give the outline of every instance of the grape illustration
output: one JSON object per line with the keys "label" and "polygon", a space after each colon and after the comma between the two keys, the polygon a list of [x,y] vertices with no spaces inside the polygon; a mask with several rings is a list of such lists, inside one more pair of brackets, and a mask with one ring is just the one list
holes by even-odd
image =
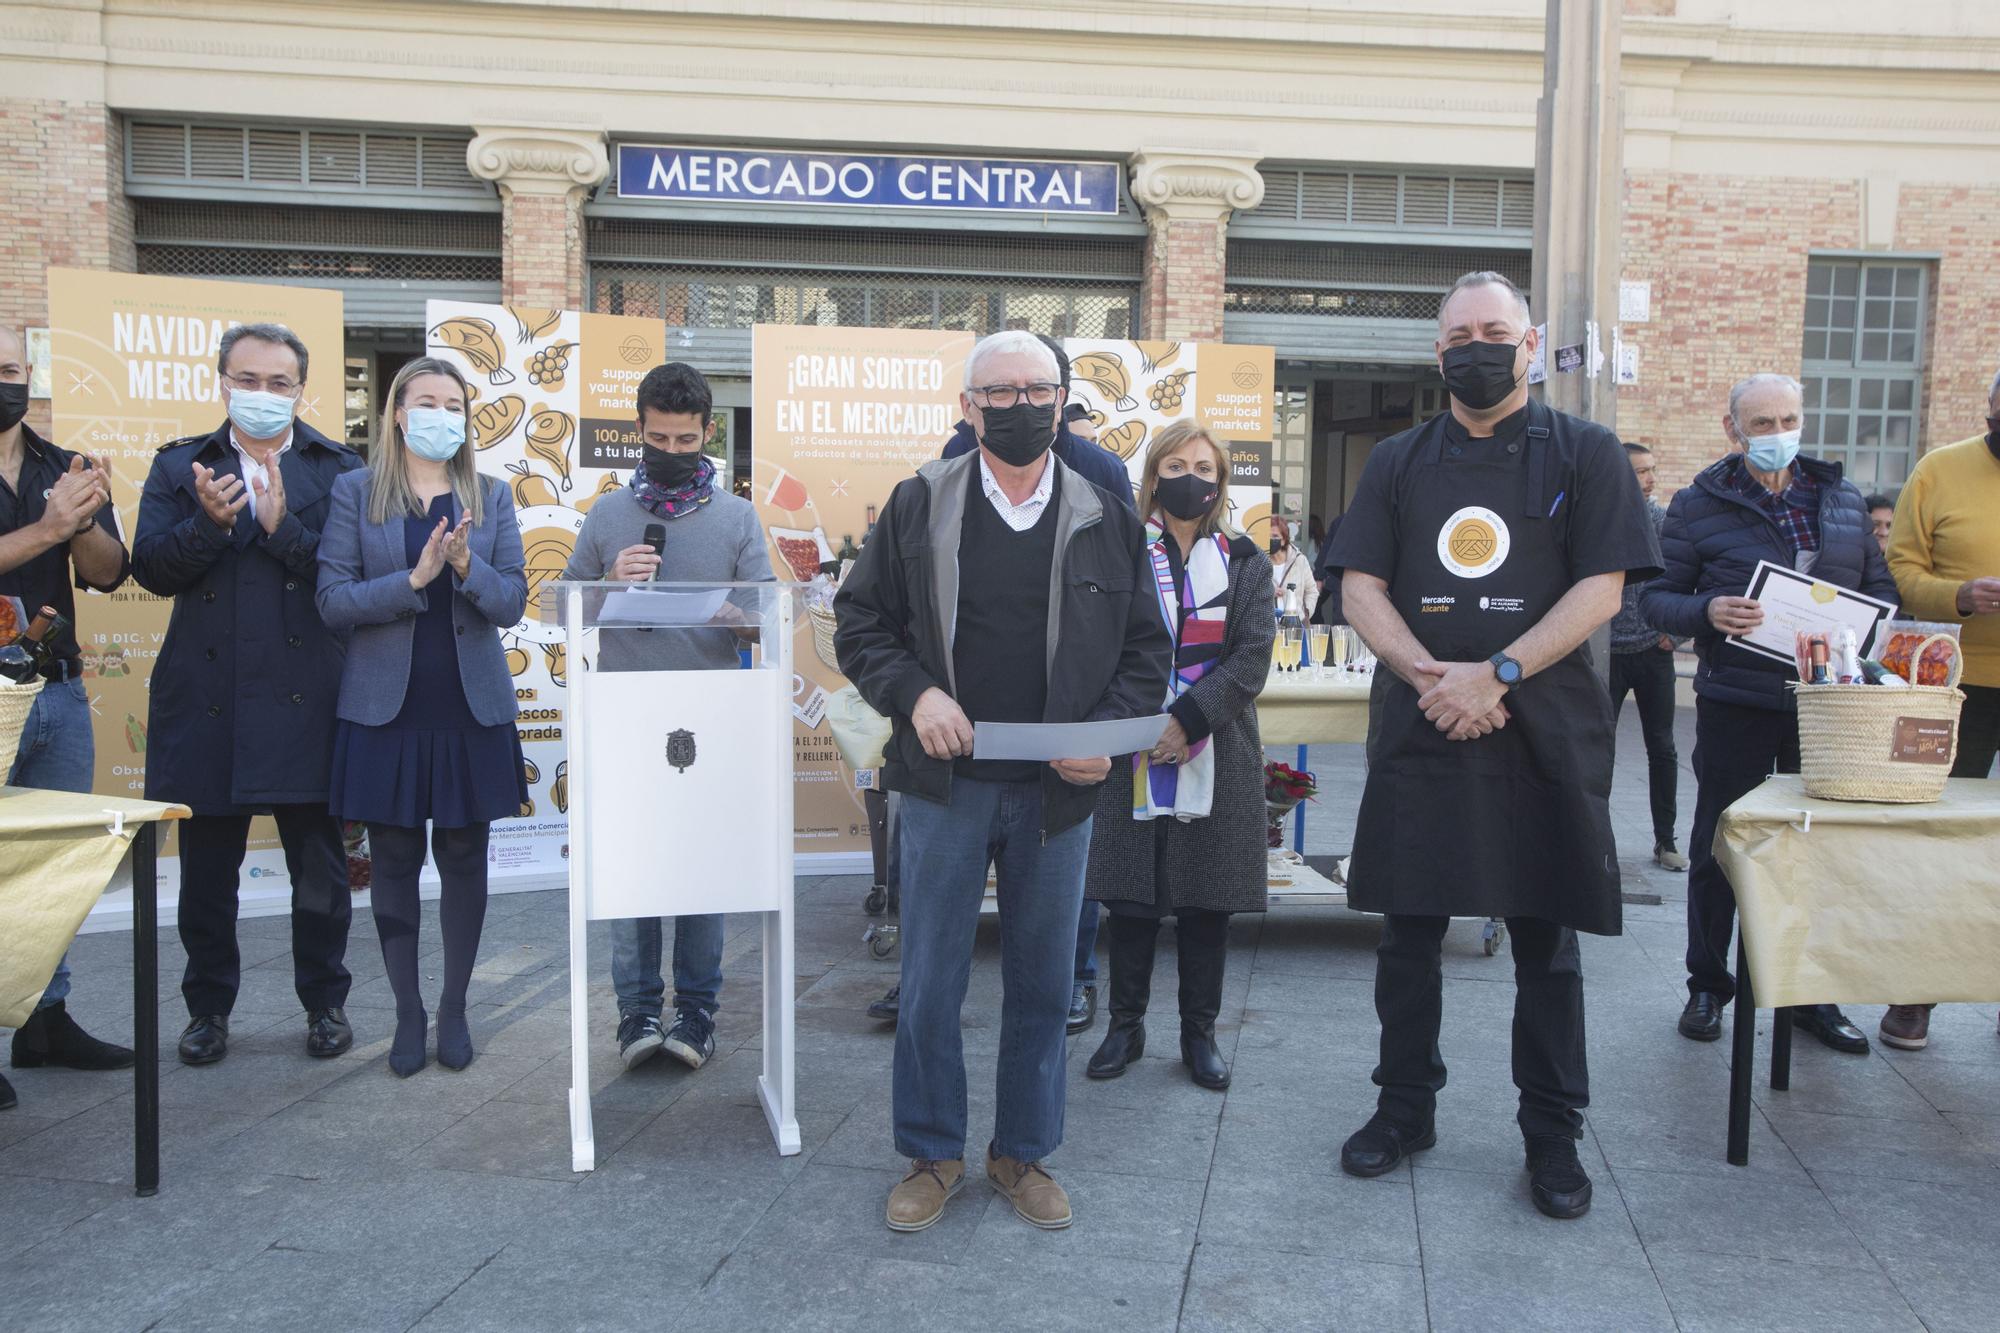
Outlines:
{"label": "grape illustration", "polygon": [[1189,373],[1184,370],[1167,375],[1152,385],[1149,394],[1150,405],[1155,412],[1170,414],[1177,412],[1184,400]]}
{"label": "grape illustration", "polygon": [[551,344],[531,354],[526,363],[529,381],[533,385],[549,389],[560,389],[565,381],[570,354],[577,344],[565,342]]}

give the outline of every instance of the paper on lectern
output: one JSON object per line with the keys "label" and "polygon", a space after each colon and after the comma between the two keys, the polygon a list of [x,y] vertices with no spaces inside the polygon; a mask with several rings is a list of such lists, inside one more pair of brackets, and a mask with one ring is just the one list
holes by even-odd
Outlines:
{"label": "paper on lectern", "polygon": [[711,624],[727,597],[727,589],[691,593],[635,588],[608,593],[599,610],[597,624],[606,627],[637,626],[705,626]]}

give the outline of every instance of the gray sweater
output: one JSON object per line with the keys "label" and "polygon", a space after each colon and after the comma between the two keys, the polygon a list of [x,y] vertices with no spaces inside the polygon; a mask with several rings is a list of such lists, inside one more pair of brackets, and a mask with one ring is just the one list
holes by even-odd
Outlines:
{"label": "gray sweater", "polygon": [[[1645,622],[1639,611],[1639,599],[1646,583],[1628,579],[1624,587],[1621,608],[1610,623],[1609,636],[1610,652],[1622,654],[1658,649],[1661,632]],[[1658,536],[1664,523],[1665,511],[1649,498],[1645,504]]]}
{"label": "gray sweater", "polygon": [[[766,540],[752,503],[718,489],[706,505],[673,520],[660,519],[644,508],[629,487],[602,497],[589,509],[562,577],[566,580],[588,581],[605,579],[622,549],[644,543],[644,528],[659,522],[666,530],[658,581],[673,583],[717,583],[773,581]],[[599,667],[604,670],[656,670],[735,669],[739,666],[737,637],[728,629],[666,629],[603,631]]]}

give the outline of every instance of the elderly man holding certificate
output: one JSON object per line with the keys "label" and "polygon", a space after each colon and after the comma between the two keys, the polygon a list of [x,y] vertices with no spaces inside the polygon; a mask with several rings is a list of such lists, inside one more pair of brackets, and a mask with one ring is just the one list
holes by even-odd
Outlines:
{"label": "elderly man holding certificate", "polygon": [[[1819,607],[1816,630],[1851,613],[1864,627],[1898,598],[1859,490],[1843,478],[1840,465],[1800,454],[1802,395],[1798,381],[1779,374],[1758,374],[1734,385],[1723,424],[1730,451],[1673,498],[1660,535],[1664,570],[1639,599],[1642,617],[1666,634],[1693,637],[1700,659],[1695,681],[1697,805],[1691,837],[1688,908],[1688,1000],[1678,1023],[1681,1034],[1698,1042],[1715,1040],[1721,1034],[1721,1012],[1736,992],[1728,962],[1735,915],[1734,892],[1712,849],[1720,813],[1774,771],[1798,772],[1799,740],[1794,698],[1786,685],[1797,678],[1791,627],[1780,623],[1803,602]],[[1794,1009],[1794,1020],[1837,1051],[1865,1052],[1867,1038],[1831,1004]]]}

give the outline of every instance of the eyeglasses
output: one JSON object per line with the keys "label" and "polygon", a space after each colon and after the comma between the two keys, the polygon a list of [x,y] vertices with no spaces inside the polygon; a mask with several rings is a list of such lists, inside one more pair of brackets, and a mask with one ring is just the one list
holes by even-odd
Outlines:
{"label": "eyeglasses", "polygon": [[969,391],[973,401],[983,408],[1008,409],[1025,399],[1031,406],[1044,407],[1053,405],[1062,386],[1053,383],[1037,382],[1025,386],[993,385],[975,388]]}
{"label": "eyeglasses", "polygon": [[263,378],[248,374],[232,374],[224,377],[227,383],[235,389],[246,392],[266,391],[281,396],[289,397],[297,393],[303,385],[282,375]]}

